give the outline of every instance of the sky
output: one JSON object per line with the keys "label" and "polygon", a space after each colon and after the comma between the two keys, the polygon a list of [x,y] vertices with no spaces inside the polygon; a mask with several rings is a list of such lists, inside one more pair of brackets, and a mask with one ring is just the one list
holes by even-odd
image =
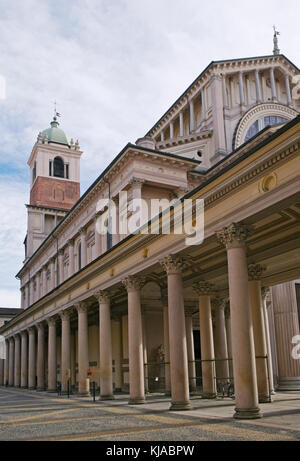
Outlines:
{"label": "sky", "polygon": [[295,26],[300,15],[300,0],[252,0],[248,2],[233,0],[71,0],[0,0],[0,307],[20,307],[19,282],[15,277],[23,263],[27,218],[25,205],[29,200],[29,169],[27,162],[38,133],[48,127],[54,113],[54,100],[61,115],[60,126],[70,138],[78,139],[83,153],[81,160],[81,194],[88,187],[128,142],[134,142],[145,134],[178,97],[212,60],[219,60],[273,54],[273,24],[280,30],[279,45],[281,52],[300,68],[300,30]]}

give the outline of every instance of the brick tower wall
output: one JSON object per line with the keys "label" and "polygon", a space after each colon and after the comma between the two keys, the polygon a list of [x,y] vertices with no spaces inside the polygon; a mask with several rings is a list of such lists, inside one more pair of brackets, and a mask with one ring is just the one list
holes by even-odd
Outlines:
{"label": "brick tower wall", "polygon": [[30,192],[30,205],[40,206],[52,208],[56,208],[70,210],[80,197],[80,184],[72,181],[60,179],[42,177],[38,176]]}

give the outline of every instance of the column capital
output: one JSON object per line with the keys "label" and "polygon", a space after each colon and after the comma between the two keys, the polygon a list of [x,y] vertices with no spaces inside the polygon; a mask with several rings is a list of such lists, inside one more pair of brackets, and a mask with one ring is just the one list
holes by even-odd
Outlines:
{"label": "column capital", "polygon": [[55,326],[56,324],[57,317],[55,316],[51,317],[50,317],[46,319],[48,326],[48,327]]}
{"label": "column capital", "polygon": [[74,238],[70,238],[72,239],[69,239],[67,243],[68,243],[69,246],[74,246]]}
{"label": "column capital", "polygon": [[198,281],[193,284],[193,288],[196,293],[200,296],[204,296],[207,295],[209,296],[214,294],[216,290],[215,291],[215,287],[212,283],[205,281]]}
{"label": "column capital", "polygon": [[108,290],[99,290],[94,292],[93,296],[97,299],[98,303],[108,303],[110,300],[110,294]]}
{"label": "column capital", "polygon": [[63,256],[64,254],[64,249],[60,249],[58,252],[59,257],[60,256]]}
{"label": "column capital", "polygon": [[267,308],[270,307],[271,303],[271,291],[269,287],[262,287],[261,290],[262,299],[266,302],[266,306]]}
{"label": "column capital", "polygon": [[44,321],[42,321],[36,324],[36,326],[37,330],[39,331],[43,331],[45,326],[45,325]]}
{"label": "column capital", "polygon": [[25,337],[26,336],[27,338],[27,330],[22,330],[20,333],[21,337]]}
{"label": "column capital", "polygon": [[83,226],[79,229],[79,234],[85,236],[86,234],[87,229]]}
{"label": "column capital", "polygon": [[60,312],[59,311],[59,315],[61,319],[61,321],[66,321],[70,319],[71,315],[71,310],[67,309],[65,310],[64,310]]}
{"label": "column capital", "polygon": [[212,304],[212,309],[215,310],[215,311],[219,309],[225,311],[225,309],[227,302],[227,298],[221,298],[215,297],[217,298],[213,298],[211,302]]}
{"label": "column capital", "polygon": [[248,266],[248,278],[250,281],[259,280],[261,279],[262,275],[262,274],[266,269],[266,267],[259,264],[251,264],[249,265]]}
{"label": "column capital", "polygon": [[87,313],[88,311],[89,305],[85,302],[84,301],[74,304],[75,309],[77,310],[78,314],[83,313]]}
{"label": "column capital", "polygon": [[166,272],[169,274],[181,273],[181,272],[185,265],[184,259],[183,258],[176,255],[168,255],[160,260],[159,262]]}
{"label": "column capital", "polygon": [[145,282],[145,277],[132,275],[129,275],[129,276],[122,280],[122,283],[125,287],[128,292],[134,291],[138,291],[139,290],[144,286]]}
{"label": "column capital", "polygon": [[28,328],[28,333],[31,334],[35,334],[36,330],[35,325],[34,327],[33,325]]}
{"label": "column capital", "polygon": [[135,186],[142,187],[142,186],[145,182],[145,180],[140,178],[134,177],[129,181],[129,183],[131,186]]}
{"label": "column capital", "polygon": [[233,223],[226,227],[221,230],[216,232],[216,235],[219,242],[227,248],[243,246],[248,238],[252,231],[252,227],[248,225],[241,223]]}

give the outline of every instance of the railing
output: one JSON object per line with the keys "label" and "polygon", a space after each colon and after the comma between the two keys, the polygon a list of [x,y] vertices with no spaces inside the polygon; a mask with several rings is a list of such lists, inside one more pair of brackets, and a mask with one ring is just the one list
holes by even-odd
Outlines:
{"label": "railing", "polygon": [[[233,366],[232,358],[226,358],[222,359],[205,360],[199,359],[188,362],[189,376],[189,383],[190,391],[194,394],[202,394],[203,392],[202,372],[203,364],[209,362],[213,362],[213,377],[215,381],[216,395],[219,398],[229,397],[234,399],[235,395],[234,387]],[[170,390],[166,388],[166,369],[171,366],[169,362],[149,362],[144,365],[145,377],[145,389],[149,392],[165,392]],[[258,360],[266,360],[269,389],[269,397],[271,401],[271,391],[268,356],[256,356],[256,364]],[[226,373],[224,376],[224,370]]]}

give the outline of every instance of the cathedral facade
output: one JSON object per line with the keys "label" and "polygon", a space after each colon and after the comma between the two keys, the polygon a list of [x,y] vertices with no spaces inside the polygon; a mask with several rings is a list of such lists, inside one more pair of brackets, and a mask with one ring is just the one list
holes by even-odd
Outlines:
{"label": "cathedral facade", "polygon": [[[148,392],[163,392],[170,395],[170,409],[186,410],[190,409],[190,392],[199,393],[204,398],[213,398],[225,392],[232,393],[236,402],[235,418],[261,418],[259,402],[270,402],[275,390],[300,390],[300,362],[292,353],[294,339],[299,335],[300,223],[300,99],[297,88],[300,70],[275,48],[273,55],[267,56],[211,62],[148,132],[134,144],[128,143],[84,194],[80,197],[80,160],[82,153],[78,142],[68,138],[54,116],[49,128],[39,133],[28,162],[31,174],[30,195],[24,264],[17,275],[20,281],[22,313],[0,328],[0,334],[5,337],[6,357],[0,364],[0,384],[51,392],[55,392],[59,381],[63,394],[69,388],[81,395],[89,395],[91,377],[99,383],[101,399],[113,399],[116,392],[130,392],[129,404],[143,404]],[[198,226],[195,202],[200,199],[204,206],[204,233],[201,241],[187,245],[187,235]],[[180,211],[188,199],[192,203],[188,224],[182,232],[176,232]],[[170,232],[161,232],[166,215],[170,221]],[[143,215],[135,206],[144,203],[148,211]],[[123,223],[135,224],[134,230]],[[156,224],[156,232],[148,231]]]}

